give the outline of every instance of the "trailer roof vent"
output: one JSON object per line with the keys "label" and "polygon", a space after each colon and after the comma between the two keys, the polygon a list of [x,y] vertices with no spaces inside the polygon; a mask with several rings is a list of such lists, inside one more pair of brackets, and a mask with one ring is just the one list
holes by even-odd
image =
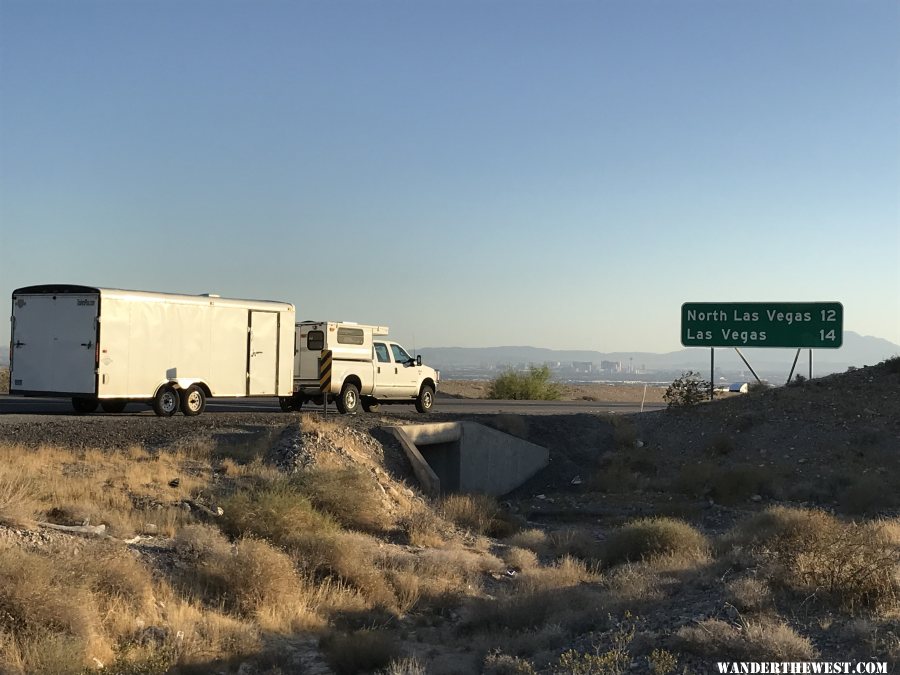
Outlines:
{"label": "trailer roof vent", "polygon": [[204,293],[199,295],[203,296],[202,297],[218,298],[222,297],[218,294],[210,293]]}

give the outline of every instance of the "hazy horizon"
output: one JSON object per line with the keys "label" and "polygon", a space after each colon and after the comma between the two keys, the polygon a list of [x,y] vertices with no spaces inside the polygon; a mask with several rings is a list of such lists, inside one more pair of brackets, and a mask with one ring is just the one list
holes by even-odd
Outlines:
{"label": "hazy horizon", "polygon": [[49,282],[290,301],[301,319],[349,320],[387,326],[405,344],[462,346],[536,344],[544,348],[665,353],[680,349],[680,306],[686,302],[839,301],[844,305],[844,329],[900,343],[900,40],[900,4],[893,0],[822,0],[673,3],[655,0],[556,3],[548,0],[280,2],[0,0],[0,304],[18,287]]}

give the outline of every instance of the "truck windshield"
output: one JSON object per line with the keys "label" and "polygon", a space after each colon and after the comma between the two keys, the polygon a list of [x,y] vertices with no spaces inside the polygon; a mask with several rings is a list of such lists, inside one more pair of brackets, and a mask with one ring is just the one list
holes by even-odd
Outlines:
{"label": "truck windshield", "polygon": [[411,358],[404,349],[400,346],[396,344],[390,344],[391,348],[394,358],[395,362],[400,363],[404,363],[412,359]]}

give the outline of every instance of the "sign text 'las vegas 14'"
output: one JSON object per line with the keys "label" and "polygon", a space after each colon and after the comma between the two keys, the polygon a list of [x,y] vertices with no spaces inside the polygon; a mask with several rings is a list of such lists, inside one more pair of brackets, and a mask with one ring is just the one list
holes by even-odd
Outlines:
{"label": "sign text 'las vegas 14'", "polygon": [[681,341],[684,346],[711,347],[769,347],[792,348],[839,348],[842,343],[843,319],[843,305],[839,302],[749,302],[745,303],[684,303],[681,309]]}

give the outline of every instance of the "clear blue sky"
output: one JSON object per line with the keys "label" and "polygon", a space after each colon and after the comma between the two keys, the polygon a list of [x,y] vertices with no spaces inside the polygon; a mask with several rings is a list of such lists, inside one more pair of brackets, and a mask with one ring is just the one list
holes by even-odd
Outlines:
{"label": "clear blue sky", "polygon": [[21,285],[56,282],[292,301],[301,316],[387,324],[408,346],[530,345],[557,348],[666,351],[679,348],[680,305],[687,301],[839,300],[845,305],[845,329],[900,342],[900,3],[895,0],[620,0],[572,1],[186,1],[0,0],[0,302]]}

